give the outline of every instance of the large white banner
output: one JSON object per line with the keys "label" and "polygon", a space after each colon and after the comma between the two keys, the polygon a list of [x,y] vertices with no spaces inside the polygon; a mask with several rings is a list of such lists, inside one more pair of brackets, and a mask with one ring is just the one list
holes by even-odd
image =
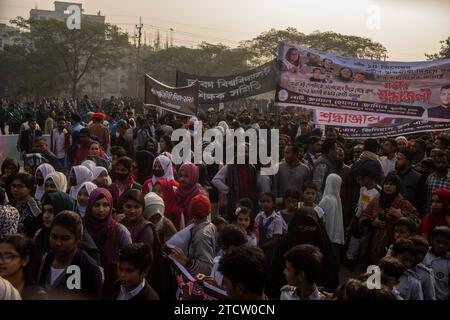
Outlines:
{"label": "large white banner", "polygon": [[389,62],[345,57],[324,53],[287,43],[280,43],[278,50],[277,72],[277,88],[275,102],[277,106],[285,107],[290,106],[299,106],[320,111],[346,112],[354,114],[365,113],[382,117],[419,119],[442,122],[450,122],[450,59],[434,61],[412,62]]}

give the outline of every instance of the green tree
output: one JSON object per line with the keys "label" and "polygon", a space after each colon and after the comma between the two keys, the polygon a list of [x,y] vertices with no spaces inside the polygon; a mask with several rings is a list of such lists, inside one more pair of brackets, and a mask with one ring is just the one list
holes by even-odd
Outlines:
{"label": "green tree", "polygon": [[450,37],[449,37],[445,40],[440,41],[441,45],[440,51],[438,53],[432,54],[425,54],[428,60],[434,60],[445,59],[450,58]]}
{"label": "green tree", "polygon": [[170,47],[166,49],[157,51],[150,51],[142,53],[142,70],[151,76],[169,85],[175,85],[175,76],[177,70],[200,75],[211,76],[217,76],[230,75],[248,70],[251,66],[248,62],[250,55],[247,50],[241,48],[233,49],[221,44],[215,45],[204,42],[194,49],[185,47]]}
{"label": "green tree", "polygon": [[121,55],[120,49],[128,47],[128,35],[120,31],[117,26],[109,24],[102,24],[83,20],[81,24],[81,28],[72,30],[68,29],[65,23],[54,19],[48,20],[26,20],[19,17],[11,22],[15,25],[28,31],[23,33],[24,39],[26,39],[31,43],[33,48],[30,54],[39,61],[43,61],[49,66],[51,66],[52,76],[57,78],[61,81],[69,88],[73,99],[77,96],[78,85],[85,75],[90,72],[95,72],[106,65],[112,67],[120,63]]}
{"label": "green tree", "polygon": [[241,42],[240,47],[247,50],[252,56],[251,62],[256,65],[272,60],[277,56],[277,48],[279,42],[288,42],[301,45],[308,48],[340,55],[361,58],[375,58],[379,59],[385,56],[387,52],[386,48],[382,45],[368,38],[356,36],[345,35],[330,31],[323,32],[315,31],[309,34],[305,34],[299,31],[295,28],[290,27],[284,30],[280,30],[272,29],[250,40]]}

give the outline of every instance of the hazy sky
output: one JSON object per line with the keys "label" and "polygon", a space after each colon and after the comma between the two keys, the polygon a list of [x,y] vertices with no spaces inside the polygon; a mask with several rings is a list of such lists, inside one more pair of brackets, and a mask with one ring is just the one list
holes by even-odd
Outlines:
{"label": "hazy sky", "polygon": [[[118,25],[132,34],[141,14],[147,41],[152,41],[158,28],[164,40],[170,28],[174,29],[173,34],[174,44],[189,46],[194,46],[203,40],[212,43],[221,42],[232,47],[237,46],[239,41],[250,39],[271,28],[282,29],[292,26],[307,34],[315,30],[324,31],[333,31],[345,34],[368,37],[383,44],[388,50],[389,60],[406,61],[425,60],[424,53],[435,53],[440,49],[440,41],[450,36],[450,0],[308,0],[131,0],[122,1],[110,0],[79,0],[74,2],[83,4],[84,13],[95,14],[99,11],[106,16],[106,21]],[[40,9],[54,10],[53,0],[0,0],[0,22],[4,23],[17,16],[29,17],[29,10],[36,6]]]}

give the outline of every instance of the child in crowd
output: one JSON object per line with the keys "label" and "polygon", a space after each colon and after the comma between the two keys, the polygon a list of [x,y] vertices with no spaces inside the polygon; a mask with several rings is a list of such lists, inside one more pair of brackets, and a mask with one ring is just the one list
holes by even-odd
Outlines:
{"label": "child in crowd", "polygon": [[315,184],[311,182],[308,182],[303,185],[302,189],[303,195],[303,202],[299,202],[298,208],[307,207],[315,208],[317,205],[315,202],[317,198],[317,188]]}
{"label": "child in crowd", "polygon": [[[395,223],[394,228],[394,242],[395,242],[401,239],[407,239],[416,234],[418,230],[418,226],[411,218],[405,217],[403,217],[398,219]],[[392,253],[392,249],[393,245],[394,244],[390,245],[386,254],[386,256],[390,256]]]}
{"label": "child in crowd", "polygon": [[405,300],[423,300],[423,295],[421,283],[417,279],[412,269],[415,265],[416,257],[416,249],[412,241],[407,239],[400,239],[394,243],[392,250],[392,256],[397,258],[404,266],[406,269],[400,278],[399,283],[395,287],[398,291],[401,297]]}
{"label": "child in crowd", "polygon": [[235,210],[236,215],[236,219],[235,223],[242,228],[246,232],[247,238],[247,245],[250,246],[256,247],[258,243],[258,240],[256,227],[252,212],[250,208],[244,206],[240,206]]}
{"label": "child in crowd", "polygon": [[142,243],[133,243],[121,250],[118,257],[118,268],[119,280],[111,296],[111,300],[159,300],[159,297],[156,291],[150,286],[146,280],[147,273],[149,272],[153,260],[152,251],[148,244]]}
{"label": "child in crowd", "polygon": [[262,210],[256,217],[255,221],[258,226],[259,236],[259,241],[258,245],[265,253],[269,266],[270,266],[273,254],[276,247],[283,233],[283,219],[280,215],[276,213],[275,208],[275,195],[270,192],[261,194],[260,203]]}
{"label": "child in crowd", "polygon": [[245,232],[240,227],[235,225],[230,224],[225,226],[220,234],[219,239],[221,246],[221,250],[219,254],[214,258],[214,262],[210,277],[200,273],[196,275],[196,279],[200,281],[206,281],[219,288],[223,287],[223,275],[218,269],[220,262],[222,259],[223,255],[227,254],[236,248],[247,245],[247,238]]}
{"label": "child in crowd", "polygon": [[403,300],[399,293],[395,287],[400,283],[400,279],[403,274],[406,270],[404,265],[396,258],[391,256],[386,256],[381,259],[378,264],[381,272],[381,283],[389,288],[394,295],[395,295],[398,300]]}
{"label": "child in crowd", "polygon": [[424,265],[423,261],[429,249],[429,244],[427,240],[421,236],[416,235],[409,238],[413,243],[415,247],[416,251],[416,256],[415,267],[411,269],[415,274],[417,279],[420,281],[422,288],[424,300],[436,300],[435,286],[435,282],[434,277],[432,270]]}
{"label": "child in crowd", "polygon": [[445,226],[439,226],[432,231],[431,238],[431,246],[423,261],[424,265],[433,270],[435,281],[436,300],[448,300],[450,296],[450,286],[449,281],[450,277],[450,253],[448,252],[450,248],[450,228]]}
{"label": "child in crowd", "polygon": [[380,195],[381,187],[376,184],[372,171],[368,167],[363,167],[357,172],[356,177],[357,183],[361,186],[359,199],[358,201],[355,215],[352,219],[346,231],[347,234],[351,234],[346,254],[347,260],[347,265],[350,270],[353,270],[355,266],[355,259],[360,254],[360,250],[362,233],[359,226],[359,218],[361,217],[362,213],[373,199]]}
{"label": "child in crowd", "polygon": [[284,200],[285,209],[279,211],[278,213],[283,219],[283,233],[287,233],[288,226],[293,216],[297,210],[299,203],[300,199],[300,195],[298,191],[294,189],[289,189],[285,191]]}
{"label": "child in crowd", "polygon": [[316,282],[319,277],[320,270],[322,269],[322,265],[323,255],[317,247],[307,244],[299,245],[292,248],[284,255],[285,259],[285,266],[284,273],[287,283],[281,290],[280,300],[325,300],[325,295],[320,292],[317,287]]}

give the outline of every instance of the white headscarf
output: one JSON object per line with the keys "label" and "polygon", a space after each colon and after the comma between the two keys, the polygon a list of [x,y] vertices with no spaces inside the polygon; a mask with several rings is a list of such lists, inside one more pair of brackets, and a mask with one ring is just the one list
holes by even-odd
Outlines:
{"label": "white headscarf", "polygon": [[44,181],[44,185],[47,180],[50,179],[54,182],[55,185],[57,190],[60,192],[67,192],[67,180],[66,175],[60,172],[56,171],[50,173],[45,177]]}
{"label": "white headscarf", "polygon": [[143,214],[143,215],[146,220],[148,220],[152,217],[157,214],[160,214],[161,216],[160,220],[155,224],[155,228],[158,232],[159,231],[163,228],[165,205],[163,199],[155,193],[151,192],[144,196],[145,206]]}
{"label": "white headscarf", "polygon": [[75,200],[77,197],[77,190],[81,184],[88,181],[92,181],[93,179],[93,175],[91,170],[84,166],[80,165],[79,166],[75,166],[71,169],[74,171],[76,177],[77,183],[77,185],[70,188],[70,196],[74,198]]}
{"label": "white headscarf", "polygon": [[106,168],[101,166],[97,166],[92,170],[93,176],[93,180],[96,180],[100,175],[101,174],[104,172],[106,172],[107,175],[108,173],[108,172]]}
{"label": "white headscarf", "polygon": [[79,187],[76,192],[77,205],[78,211],[83,219],[86,211],[86,205],[81,205],[78,201],[78,195],[81,190],[81,189],[85,188],[88,194],[89,195],[90,195],[92,191],[98,188],[95,184],[89,181],[82,183]]}
{"label": "white headscarf", "polygon": [[84,167],[88,168],[92,173],[95,167],[96,167],[96,163],[94,161],[90,160],[86,160],[81,163],[81,166],[86,166]]}
{"label": "white headscarf", "polygon": [[40,201],[45,191],[45,182],[47,175],[55,171],[54,167],[49,164],[45,163],[37,167],[35,175],[35,179],[36,177],[37,170],[41,172],[44,179],[44,183],[41,186],[37,185],[36,184],[36,189],[34,197],[36,200]]}
{"label": "white headscarf", "polygon": [[157,160],[160,162],[161,166],[164,171],[164,175],[161,177],[157,177],[153,174],[152,180],[152,184],[150,185],[151,184],[148,185],[149,191],[152,191],[152,187],[158,180],[163,178],[169,180],[174,180],[172,161],[168,157],[163,155],[159,155],[153,162],[153,167]]}
{"label": "white headscarf", "polygon": [[108,170],[104,167],[100,166],[96,166],[93,170],[93,179],[92,181],[96,180],[100,175],[101,173],[105,172],[107,175],[108,185],[110,185],[112,184],[112,180],[109,175]]}
{"label": "white headscarf", "polygon": [[325,228],[332,243],[341,244],[343,245],[345,242],[345,237],[343,223],[343,218],[342,205],[340,196],[340,192],[342,180],[338,175],[333,173],[327,176],[324,192],[322,199],[319,204],[319,207],[322,208],[325,213],[324,218]]}

